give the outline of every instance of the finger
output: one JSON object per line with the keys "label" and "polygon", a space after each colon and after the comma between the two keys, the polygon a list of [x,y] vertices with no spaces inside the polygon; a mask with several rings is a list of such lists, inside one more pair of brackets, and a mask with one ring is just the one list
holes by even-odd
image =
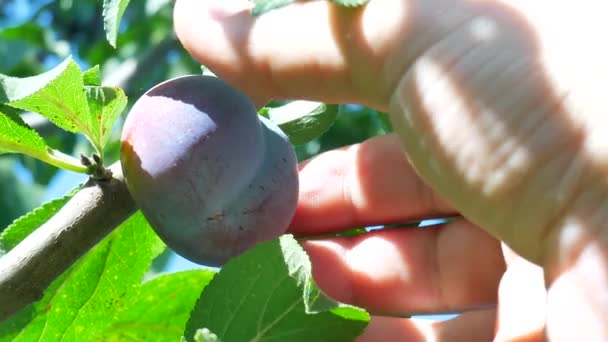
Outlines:
{"label": "finger", "polygon": [[[330,102],[363,102],[385,108],[388,101],[388,90],[381,86],[386,83],[379,79],[382,56],[371,58],[375,54],[385,54],[379,47],[374,47],[375,51],[370,51],[369,42],[380,43],[390,36],[389,31],[397,31],[407,11],[399,10],[403,7],[402,0],[382,0],[371,3],[364,9],[346,9],[325,1],[300,2],[256,18],[250,14],[251,4],[247,0],[219,1],[179,0],[176,4],[174,14],[176,32],[184,46],[193,56],[221,76],[255,98],[274,96],[286,98],[303,96],[317,98]],[[370,76],[366,81],[352,79],[352,72],[356,67]],[[383,98],[381,106],[377,98]],[[391,7],[391,15],[386,14]],[[378,63],[370,63],[373,58]],[[357,78],[366,78],[361,74]]]}
{"label": "finger", "polygon": [[[504,253],[510,255],[507,259],[508,267],[500,283],[499,292],[498,321],[496,341],[544,341],[544,331],[546,312],[546,304],[547,296],[542,268],[516,255],[511,250]],[[507,250],[509,248],[502,246]]]}
{"label": "finger", "polygon": [[608,250],[598,241],[592,241],[582,247],[578,255],[567,261],[567,265],[563,272],[553,279],[548,291],[547,308],[547,330],[548,340],[563,341],[575,340],[586,341],[608,341]]}
{"label": "finger", "polygon": [[347,148],[324,153],[302,164],[300,172],[300,192],[298,204],[290,231],[299,235],[321,234],[356,227],[408,221],[418,219],[456,214],[454,210],[421,181],[407,161],[395,135],[373,137],[365,142]]}
{"label": "finger", "polygon": [[489,309],[487,310],[479,310],[462,313],[456,318],[444,322],[434,323],[438,331],[438,341],[490,341],[494,339],[495,324],[496,318],[496,309]]}
{"label": "finger", "polygon": [[404,316],[414,314],[444,312],[454,312],[496,304],[498,284],[505,268],[499,242],[464,219],[458,219],[437,228],[416,228],[383,230],[357,236],[306,241],[303,245],[311,259],[314,277],[320,288],[331,297],[339,301],[363,307],[375,314]]}
{"label": "finger", "polygon": [[357,340],[357,342],[396,341],[420,342],[429,341],[457,341],[484,342],[493,340],[493,335],[495,316],[495,310],[479,310],[464,313],[455,318],[446,321],[434,322],[429,320],[419,319],[405,319],[388,317],[372,316],[369,324],[362,335]]}

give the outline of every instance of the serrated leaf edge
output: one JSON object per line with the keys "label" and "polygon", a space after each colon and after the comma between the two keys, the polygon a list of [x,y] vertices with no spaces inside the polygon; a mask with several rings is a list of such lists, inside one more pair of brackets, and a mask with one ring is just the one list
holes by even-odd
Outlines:
{"label": "serrated leaf edge", "polygon": [[[67,203],[82,186],[79,186],[73,190],[65,196],[48,201],[37,207],[31,211],[17,218],[3,230],[0,234],[0,246],[2,245],[4,240],[10,231],[12,229],[19,224],[29,218],[35,215],[41,211],[46,209],[50,206],[56,203],[62,202]],[[0,256],[7,252],[0,247]],[[38,229],[39,227],[35,228]]]}

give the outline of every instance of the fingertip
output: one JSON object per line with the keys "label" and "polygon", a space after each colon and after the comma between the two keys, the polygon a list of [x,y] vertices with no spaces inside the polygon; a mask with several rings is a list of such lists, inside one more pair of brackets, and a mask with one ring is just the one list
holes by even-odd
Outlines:
{"label": "fingertip", "polygon": [[454,210],[437,196],[417,175],[407,160],[396,135],[390,134],[372,138],[362,143],[322,153],[300,165],[300,190],[298,204],[290,229],[293,233],[302,236],[332,233],[343,230],[364,226],[382,225],[397,222],[409,222],[427,217],[437,217],[454,214]]}
{"label": "fingertip", "polygon": [[[230,44],[231,39],[237,38],[235,30],[236,25],[251,25],[252,18],[250,13],[251,5],[249,1],[245,0],[220,1],[214,0],[177,0],[174,9],[173,15],[175,32],[185,49],[191,53],[193,57],[204,64],[216,62],[226,59],[233,48]],[[215,58],[221,55],[221,59]]]}
{"label": "fingertip", "polygon": [[352,68],[345,54],[359,54],[360,50],[354,47],[344,51],[344,45],[347,40],[353,45],[365,46],[366,40],[360,39],[353,43],[349,35],[336,35],[336,26],[341,26],[340,31],[349,32],[357,28],[358,23],[354,20],[337,23],[332,3],[317,1],[297,2],[260,16],[252,16],[252,4],[246,0],[223,1],[219,0],[178,0],[174,8],[174,28],[177,36],[186,50],[196,59],[220,77],[246,93],[253,99],[279,98],[284,99],[300,98],[335,103],[361,103],[386,108],[386,102],[378,103],[372,94],[363,93],[353,87]]}
{"label": "fingertip", "polygon": [[249,34],[256,18],[251,13],[252,3],[246,0],[232,0],[228,1],[208,0],[177,0],[174,9],[174,30],[183,47],[192,57],[221,78],[248,95],[258,109],[269,101],[275,92],[263,75],[254,72],[251,63],[250,54],[247,50],[249,43]]}
{"label": "fingertip", "polygon": [[228,1],[222,0],[176,0],[174,10],[176,15],[186,15],[190,14],[197,18],[200,15],[207,15],[212,18],[219,21],[237,13],[244,11],[249,11],[253,8],[253,4],[247,0],[232,0]]}
{"label": "fingertip", "polygon": [[362,334],[358,337],[357,342],[394,341],[467,341],[471,342],[484,341],[490,341],[494,340],[493,329],[496,313],[494,309],[480,310],[462,313],[458,317],[446,320],[437,320],[420,318],[408,319],[393,317],[372,316],[369,324]]}
{"label": "fingertip", "polygon": [[426,321],[422,320],[414,321],[414,320],[392,317],[372,316],[370,321],[363,334],[358,337],[356,341],[361,342],[390,341],[432,341],[436,340],[434,331],[433,322],[429,320]]}
{"label": "fingertip", "polygon": [[300,185],[298,205],[290,228],[291,232],[301,236],[309,235],[322,234],[349,227],[353,220],[353,206],[348,199],[344,199],[345,178],[352,159],[346,148],[341,149],[329,151],[315,157],[301,164],[299,172]]}
{"label": "fingertip", "polygon": [[306,251],[311,261],[313,277],[321,289],[329,296],[335,300],[346,303],[352,303],[352,289],[350,277],[350,271],[347,264],[343,261],[346,251],[343,244],[339,242],[340,238],[331,240],[313,240],[304,242],[303,247]]}

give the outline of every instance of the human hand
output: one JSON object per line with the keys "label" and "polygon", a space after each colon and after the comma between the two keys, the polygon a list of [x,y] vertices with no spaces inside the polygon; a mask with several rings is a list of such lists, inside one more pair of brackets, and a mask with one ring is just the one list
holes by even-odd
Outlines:
{"label": "human hand", "polygon": [[[608,77],[608,50],[601,37],[608,27],[604,17],[606,4],[596,1],[553,1],[373,0],[363,9],[346,9],[324,2],[304,2],[275,11],[258,18],[250,17],[246,0],[225,2],[181,0],[176,3],[175,24],[179,38],[192,55],[224,79],[248,93],[258,103],[274,98],[304,98],[336,103],[359,103],[389,112],[409,162],[405,163],[394,137],[378,138],[354,148],[358,157],[345,158],[342,165],[319,157],[302,168],[301,198],[292,231],[304,235],[396,220],[429,217],[456,212],[465,217],[436,230],[380,232],[354,241],[338,240],[307,243],[319,285],[335,297],[369,308],[372,313],[389,314],[462,309],[499,301],[498,339],[513,335],[508,323],[537,306],[525,301],[517,310],[505,309],[526,295],[502,284],[515,277],[517,285],[532,278],[511,276],[501,266],[502,255],[509,255],[507,264],[530,270],[536,268],[517,254],[542,267],[533,272],[541,283],[543,271],[548,292],[545,302],[542,289],[534,297],[546,313],[547,336],[556,339],[593,334],[588,338],[608,336],[608,313],[607,182],[608,120],[605,114],[601,82]],[[383,170],[376,171],[367,150],[375,150],[377,144],[385,146],[377,152]],[[368,174],[378,173],[390,185],[383,188]],[[433,263],[443,253],[450,256],[447,265]],[[546,317],[539,313],[541,323],[527,331],[541,331]],[[367,333],[387,322],[375,319]],[[500,299],[494,290],[501,278]],[[393,190],[392,196],[372,189]],[[344,278],[343,291],[334,282]],[[307,173],[335,177],[306,177]],[[510,246],[502,249],[495,238]],[[446,301],[445,292],[457,298]],[[360,253],[342,253],[359,248]],[[471,243],[464,249],[461,240]]]}

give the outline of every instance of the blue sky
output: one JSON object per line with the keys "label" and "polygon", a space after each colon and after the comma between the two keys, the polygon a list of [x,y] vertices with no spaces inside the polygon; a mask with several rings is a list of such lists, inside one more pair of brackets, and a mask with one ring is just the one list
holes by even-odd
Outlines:
{"label": "blue sky", "polygon": [[48,3],[52,2],[54,0],[13,0],[7,2],[2,10],[7,14],[5,20],[0,21],[0,27],[14,26],[29,20],[33,13],[38,9]]}

